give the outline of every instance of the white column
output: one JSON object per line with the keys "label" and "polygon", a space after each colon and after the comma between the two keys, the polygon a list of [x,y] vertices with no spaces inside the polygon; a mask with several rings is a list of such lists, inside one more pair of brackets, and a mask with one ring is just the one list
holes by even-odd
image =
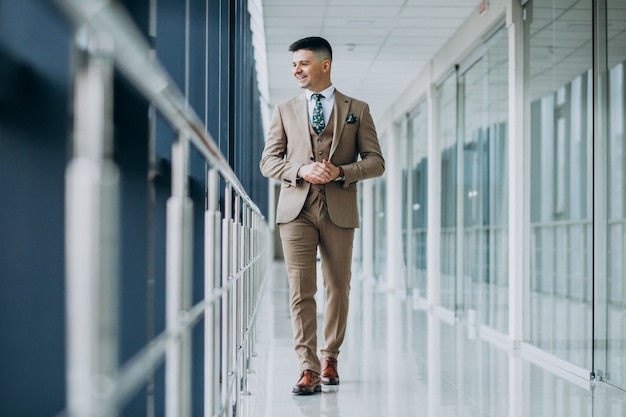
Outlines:
{"label": "white column", "polygon": [[527,246],[528,240],[526,228],[529,224],[529,198],[524,198],[530,195],[529,186],[528,151],[529,141],[525,140],[525,132],[528,132],[528,121],[524,95],[524,24],[522,10],[517,0],[510,0],[507,8],[506,19],[509,38],[509,145],[509,152],[508,156],[509,164],[509,271],[509,334],[510,348],[519,349],[523,336],[523,307],[524,301],[527,296],[524,291],[524,284],[527,263],[525,259],[528,252]]}
{"label": "white column", "polygon": [[387,289],[391,292],[398,292],[403,289],[402,284],[403,259],[402,252],[402,231],[401,227],[402,215],[402,203],[401,170],[404,165],[401,158],[405,150],[399,149],[398,140],[394,140],[398,132],[394,131],[392,136],[388,142],[386,161],[386,208],[387,246],[386,267]]}
{"label": "white column", "polygon": [[[375,222],[374,201],[376,197],[374,192],[376,183],[382,181],[377,179],[372,179],[361,182],[362,202],[361,212],[362,214],[361,226],[362,248],[362,286],[361,317],[363,340],[374,340],[374,319],[375,315],[374,294],[374,286],[377,284],[374,276],[374,236]],[[371,365],[372,361],[376,360],[376,352],[372,343],[365,343],[362,350],[361,361],[363,372],[363,376],[367,381],[376,377],[374,369]],[[358,310],[353,310],[351,305],[351,311],[360,311]]]}
{"label": "white column", "polygon": [[510,417],[522,417],[529,414],[527,403],[524,400],[524,393],[528,391],[529,387],[525,386],[530,378],[524,379],[524,362],[519,355],[509,355],[508,358],[509,384],[508,394],[509,398],[508,415]]}
{"label": "white column", "polygon": [[428,187],[427,202],[428,206],[427,229],[427,301],[430,309],[434,306],[440,304],[440,264],[441,232],[441,162],[437,128],[438,111],[437,110],[437,89],[435,85],[431,85],[427,93],[428,117]]}
{"label": "white column", "polygon": [[[594,288],[593,341],[594,345],[606,343],[609,337],[608,330],[609,323],[607,315],[608,301],[609,253],[608,241],[609,231],[609,174],[608,170],[609,152],[609,102],[607,56],[608,50],[606,10],[608,6],[606,0],[599,0],[594,2],[595,14],[594,58],[593,75],[593,113],[594,121],[592,158],[593,156],[593,221],[592,232],[593,238],[593,284]],[[610,366],[607,349],[594,349],[594,357],[592,373],[593,377],[601,381],[607,377]]]}

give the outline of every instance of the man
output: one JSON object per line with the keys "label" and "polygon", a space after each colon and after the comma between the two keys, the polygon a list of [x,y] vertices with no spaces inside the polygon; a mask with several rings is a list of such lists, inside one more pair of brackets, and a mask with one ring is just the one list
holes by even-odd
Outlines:
{"label": "man", "polygon": [[[260,164],[263,175],[281,181],[281,187],[275,220],[279,226],[290,289],[291,314],[295,348],[300,364],[301,375],[292,392],[296,394],[311,394],[321,391],[321,384],[336,385],[340,382],[337,370],[337,358],[345,333],[348,310],[354,230],[359,224],[357,201],[357,181],[382,175],[384,171],[384,162],[373,121],[366,103],[346,96],[335,89],[331,82],[332,48],[324,38],[308,37],[295,42],[288,48],[293,54],[293,74],[304,93],[276,106]],[[316,313],[316,259],[318,247],[321,257],[326,299],[323,328],[324,343],[321,349],[321,363],[317,354]]]}

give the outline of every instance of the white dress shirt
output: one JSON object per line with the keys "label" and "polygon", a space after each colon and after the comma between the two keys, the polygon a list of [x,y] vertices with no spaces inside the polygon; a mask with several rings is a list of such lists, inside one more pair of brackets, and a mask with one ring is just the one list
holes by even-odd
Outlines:
{"label": "white dress shirt", "polygon": [[[327,125],[333,108],[335,96],[335,89],[332,84],[328,88],[320,92],[324,98],[320,98],[321,103],[323,112],[325,125]],[[311,97],[315,93],[306,89],[306,96],[308,101],[309,121],[312,117],[315,104],[315,100]]]}

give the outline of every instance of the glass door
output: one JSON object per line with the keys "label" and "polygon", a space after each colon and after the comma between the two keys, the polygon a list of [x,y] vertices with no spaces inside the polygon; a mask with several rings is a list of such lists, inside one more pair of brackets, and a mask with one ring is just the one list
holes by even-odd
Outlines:
{"label": "glass door", "polygon": [[448,76],[438,88],[437,112],[438,116],[437,125],[438,139],[440,143],[441,161],[441,201],[440,284],[440,305],[451,312],[456,314],[457,302],[457,274],[458,270],[457,247],[457,199],[458,190],[457,169],[458,164],[457,157],[458,152],[457,137],[457,80],[456,72]]}
{"label": "glass door", "polygon": [[593,92],[593,0],[537,0],[530,2],[527,10],[528,38],[528,83],[527,98],[530,104],[530,267],[529,298],[526,302],[528,319],[525,341],[551,355],[571,364],[568,370],[577,375],[588,378],[592,365],[593,307],[593,201]]}
{"label": "glass door", "polygon": [[473,61],[468,69],[462,71],[459,77],[460,121],[459,139],[462,156],[461,202],[459,206],[462,210],[462,237],[461,248],[463,254],[462,273],[463,304],[469,323],[488,326],[506,335],[508,331],[508,125],[508,41],[506,29],[501,28],[486,41],[477,60]]}
{"label": "glass door", "polygon": [[[626,389],[626,166],[626,138],[625,134],[626,114],[626,33],[626,9],[623,0],[607,0],[606,25],[606,71],[609,75],[599,79],[607,79],[607,97],[599,96],[599,100],[603,100],[598,107],[605,114],[600,114],[600,120],[606,124],[606,128],[602,130],[606,137],[606,152],[607,170],[603,177],[607,180],[606,234],[607,249],[603,260],[606,264],[606,283],[602,286],[604,291],[599,308],[605,309],[606,314],[600,322],[606,321],[606,332],[602,328],[598,336],[606,338],[606,343],[599,343],[598,346],[606,346],[606,352],[599,352],[596,369],[603,380],[622,389]],[[597,22],[603,32],[602,19]],[[598,55],[602,56],[605,51],[598,51]]]}
{"label": "glass door", "polygon": [[428,170],[428,124],[427,103],[424,98],[418,104],[415,110],[408,115],[407,122],[407,150],[408,168],[406,173],[405,192],[406,198],[404,202],[403,219],[403,227],[405,231],[405,245],[407,252],[407,282],[415,297],[426,298],[427,283],[426,274],[427,260],[426,256],[427,218],[428,203],[427,198]]}

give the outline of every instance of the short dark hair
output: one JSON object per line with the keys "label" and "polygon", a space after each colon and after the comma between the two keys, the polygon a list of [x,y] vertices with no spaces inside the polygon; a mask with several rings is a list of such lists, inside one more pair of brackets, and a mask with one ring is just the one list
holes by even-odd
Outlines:
{"label": "short dark hair", "polygon": [[331,46],[329,42],[323,38],[319,37],[307,37],[296,41],[291,44],[288,49],[291,53],[300,50],[310,50],[316,53],[322,52],[324,54],[332,61],[332,50]]}

